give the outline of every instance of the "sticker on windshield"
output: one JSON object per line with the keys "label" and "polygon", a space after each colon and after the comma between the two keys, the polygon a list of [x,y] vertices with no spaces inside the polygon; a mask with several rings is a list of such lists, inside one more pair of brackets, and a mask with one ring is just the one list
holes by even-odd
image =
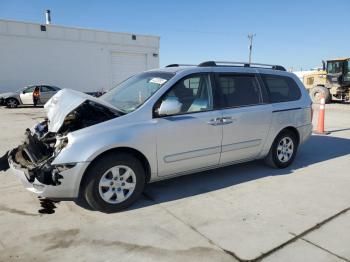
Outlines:
{"label": "sticker on windshield", "polygon": [[149,83],[153,83],[161,85],[163,84],[168,80],[164,79],[157,77],[156,77],[151,79],[150,78]]}

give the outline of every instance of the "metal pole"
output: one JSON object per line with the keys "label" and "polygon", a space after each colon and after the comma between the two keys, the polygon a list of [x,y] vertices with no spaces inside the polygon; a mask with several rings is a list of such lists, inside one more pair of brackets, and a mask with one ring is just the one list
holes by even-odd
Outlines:
{"label": "metal pole", "polygon": [[249,65],[251,62],[252,53],[253,43],[253,38],[257,35],[255,34],[250,34],[248,35],[249,43]]}
{"label": "metal pole", "polygon": [[51,11],[50,10],[46,10],[45,16],[46,20],[46,24],[48,25],[51,24]]}

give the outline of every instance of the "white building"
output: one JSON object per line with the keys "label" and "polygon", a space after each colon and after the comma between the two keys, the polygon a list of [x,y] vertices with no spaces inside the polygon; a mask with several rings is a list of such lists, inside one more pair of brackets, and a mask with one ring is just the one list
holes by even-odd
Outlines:
{"label": "white building", "polygon": [[57,86],[63,88],[70,88],[82,91],[96,91],[109,89],[133,74],[146,70],[159,67],[159,36],[138,35],[68,27],[49,24],[50,25],[4,20],[0,20],[0,92],[17,90],[27,85],[36,84],[45,84]]}

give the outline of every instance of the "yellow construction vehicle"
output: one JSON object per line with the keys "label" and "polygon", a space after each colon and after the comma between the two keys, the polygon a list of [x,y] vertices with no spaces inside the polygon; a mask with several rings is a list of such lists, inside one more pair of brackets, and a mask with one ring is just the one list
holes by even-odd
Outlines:
{"label": "yellow construction vehicle", "polygon": [[308,90],[311,98],[314,103],[319,103],[320,101],[321,95],[323,95],[327,103],[334,101],[339,101],[350,102],[350,58],[340,58],[336,59],[327,60],[326,64],[323,60],[323,70],[315,70],[303,75],[302,80],[305,86]]}

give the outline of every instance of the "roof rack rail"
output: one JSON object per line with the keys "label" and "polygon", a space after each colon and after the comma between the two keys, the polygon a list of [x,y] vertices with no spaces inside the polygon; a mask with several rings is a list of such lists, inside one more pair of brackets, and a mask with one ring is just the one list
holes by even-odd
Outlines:
{"label": "roof rack rail", "polygon": [[198,65],[190,64],[170,64],[165,67],[173,67],[188,66],[196,66]]}
{"label": "roof rack rail", "polygon": [[202,67],[211,67],[223,65],[224,66],[233,66],[231,67],[240,66],[244,67],[261,68],[269,68],[275,70],[286,71],[286,70],[283,66],[277,65],[264,64],[258,63],[241,62],[237,62],[219,61],[206,61],[201,63],[197,66]]}

